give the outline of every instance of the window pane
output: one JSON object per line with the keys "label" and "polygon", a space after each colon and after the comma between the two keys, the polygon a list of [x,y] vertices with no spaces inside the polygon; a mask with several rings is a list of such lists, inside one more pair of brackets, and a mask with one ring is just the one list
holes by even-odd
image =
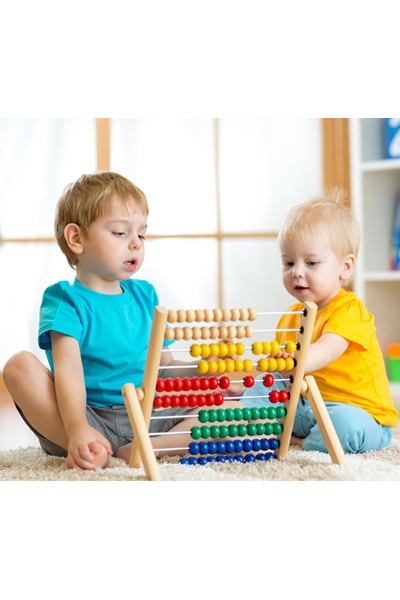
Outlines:
{"label": "window pane", "polygon": [[288,209],[295,204],[308,200],[310,195],[320,193],[322,180],[320,119],[220,119],[220,169],[221,215],[222,231],[227,232],[264,231],[277,231]]}
{"label": "window pane", "polygon": [[150,229],[153,234],[210,233],[216,231],[215,170],[214,133],[212,119],[111,119],[111,168],[129,178],[144,191],[149,201],[151,222]]}
{"label": "window pane", "polygon": [[96,169],[96,152],[95,119],[0,119],[0,187],[2,191],[0,206],[0,232],[3,237],[52,237],[55,206],[62,191],[67,184],[76,179],[84,172],[90,172]]}

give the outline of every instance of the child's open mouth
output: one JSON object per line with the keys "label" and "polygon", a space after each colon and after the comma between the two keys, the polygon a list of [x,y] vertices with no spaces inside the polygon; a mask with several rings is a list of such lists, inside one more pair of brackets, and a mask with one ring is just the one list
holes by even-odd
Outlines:
{"label": "child's open mouth", "polygon": [[308,287],[298,286],[294,286],[295,291],[300,294],[303,293],[304,293],[310,289]]}
{"label": "child's open mouth", "polygon": [[124,264],[129,271],[134,271],[136,268],[136,264],[135,260],[132,259],[132,260],[125,261]]}

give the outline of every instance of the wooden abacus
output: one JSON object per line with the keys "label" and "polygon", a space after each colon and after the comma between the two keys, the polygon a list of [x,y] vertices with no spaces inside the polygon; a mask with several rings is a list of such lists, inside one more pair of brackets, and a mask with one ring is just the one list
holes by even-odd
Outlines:
{"label": "wooden abacus", "polygon": [[[263,377],[264,386],[269,387],[275,382],[271,372],[284,370],[292,372],[289,378],[279,381],[290,381],[290,401],[288,392],[271,391],[268,397],[272,403],[279,400],[288,407],[280,410],[281,424],[270,426],[252,424],[251,436],[256,431],[262,433],[256,448],[255,441],[247,443],[254,450],[270,448],[278,451],[277,456],[283,460],[287,455],[300,393],[306,393],[332,461],[337,464],[346,464],[346,458],[314,378],[310,376],[304,377],[307,355],[310,344],[317,307],[313,302],[306,302],[301,313],[299,328],[292,330],[254,330],[252,325],[226,325],[230,321],[254,321],[258,315],[256,309],[219,309],[167,311],[164,307],[156,307],[152,327],[144,373],[142,388],[137,388],[130,382],[123,386],[122,392],[134,434],[129,466],[136,469],[143,464],[148,480],[162,480],[150,438],[149,427],[152,412],[171,407],[186,407],[190,409],[204,406],[221,405],[226,398],[220,393],[204,395],[200,392],[209,387],[225,389],[234,383],[225,373],[242,371],[246,374],[240,383],[247,387],[254,385],[254,378],[249,373],[255,370],[269,372]],[[265,354],[254,366],[250,359],[230,359],[223,356],[242,355],[247,348],[242,343],[229,343],[193,344],[189,350],[192,357],[202,357],[196,365],[187,365],[187,369],[196,369],[200,375],[211,374],[211,378],[160,379],[158,375],[164,340],[216,340],[248,338],[261,331],[297,331],[297,342],[287,342],[286,351],[294,354],[294,358],[273,358],[281,348],[276,340],[269,342],[254,342],[250,348],[255,355]],[[237,426],[226,427],[222,436],[222,426],[215,429],[212,438],[231,436]],[[213,429],[206,427],[193,427],[189,433],[193,439],[199,439],[204,432]],[[237,460],[244,462],[240,439],[228,445],[235,448]],[[247,409],[246,418],[249,422],[260,419],[261,415],[252,409]],[[198,460],[193,458],[194,464],[211,462],[211,458],[202,457]],[[205,409],[198,414],[206,423],[210,413]],[[256,455],[261,460],[275,457],[274,453]],[[263,419],[274,419],[276,411],[271,418],[268,409],[263,411]],[[200,327],[179,325],[186,323],[208,323]],[[268,440],[272,433],[280,440],[272,444]],[[218,413],[218,421],[223,420],[225,411],[213,411]],[[194,455],[196,443],[192,443],[187,449]],[[185,391],[180,395],[168,396],[171,391]],[[202,449],[209,448],[203,454],[210,450],[211,443],[203,443]],[[255,454],[246,454],[246,460],[255,460]],[[258,314],[294,314],[287,312]],[[219,454],[219,460],[225,460],[225,454]],[[201,393],[186,395],[189,390]],[[183,369],[179,367],[169,366],[162,369],[174,368]],[[178,326],[167,326],[167,322],[171,325],[178,322]],[[242,426],[242,436],[246,435]],[[212,375],[221,374],[219,378]]]}

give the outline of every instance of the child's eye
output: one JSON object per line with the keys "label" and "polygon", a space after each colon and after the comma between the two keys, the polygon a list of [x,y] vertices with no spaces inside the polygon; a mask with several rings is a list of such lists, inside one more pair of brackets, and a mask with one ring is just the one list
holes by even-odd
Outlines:
{"label": "child's eye", "polygon": [[113,235],[120,237],[125,236],[126,234],[125,232],[117,231],[112,231]]}
{"label": "child's eye", "polygon": [[145,236],[141,235],[137,236],[140,237],[138,238],[144,241],[146,239]]}
{"label": "child's eye", "polygon": [[315,266],[319,264],[319,262],[317,261],[310,261],[309,260],[308,265],[313,266]]}
{"label": "child's eye", "polygon": [[294,263],[289,261],[284,261],[283,264],[283,266],[288,267],[292,267]]}

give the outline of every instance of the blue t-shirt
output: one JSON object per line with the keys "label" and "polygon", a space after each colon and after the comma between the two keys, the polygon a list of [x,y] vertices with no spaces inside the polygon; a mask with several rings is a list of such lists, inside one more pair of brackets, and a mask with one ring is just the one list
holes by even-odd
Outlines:
{"label": "blue t-shirt", "polygon": [[67,281],[62,281],[47,288],[44,293],[40,310],[39,337],[39,347],[45,350],[50,367],[54,374],[51,346],[50,331],[53,330],[68,335],[78,340],[82,359],[88,404],[94,406],[108,406],[124,404],[121,392],[122,386],[129,381],[139,388],[142,382],[154,310],[158,303],[158,298],[154,286],[143,280],[129,280],[120,282],[123,293],[119,295],[105,295],[86,288],[76,278],[72,285]]}

